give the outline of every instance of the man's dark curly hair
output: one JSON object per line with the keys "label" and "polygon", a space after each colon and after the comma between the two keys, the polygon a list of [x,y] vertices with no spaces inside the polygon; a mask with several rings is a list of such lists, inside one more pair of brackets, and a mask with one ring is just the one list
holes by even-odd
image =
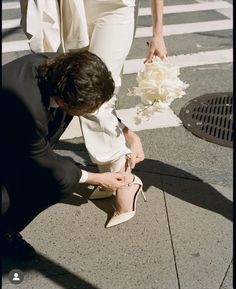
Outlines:
{"label": "man's dark curly hair", "polygon": [[95,111],[97,109],[105,102],[111,98],[114,92],[115,87],[113,79],[105,64],[99,57],[92,53],[86,51],[84,52],[71,52],[60,55],[52,59],[47,60],[47,62],[38,68],[38,74],[39,84],[45,88],[50,96],[56,96],[62,99],[67,104],[69,108],[79,107],[79,111],[83,114]]}

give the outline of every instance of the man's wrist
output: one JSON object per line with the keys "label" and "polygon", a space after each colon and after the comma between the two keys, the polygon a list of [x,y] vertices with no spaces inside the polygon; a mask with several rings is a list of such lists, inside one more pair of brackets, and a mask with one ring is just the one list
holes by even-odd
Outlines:
{"label": "man's wrist", "polygon": [[94,173],[88,172],[88,177],[86,181],[84,182],[92,185],[99,185],[100,181],[100,179],[101,173]]}

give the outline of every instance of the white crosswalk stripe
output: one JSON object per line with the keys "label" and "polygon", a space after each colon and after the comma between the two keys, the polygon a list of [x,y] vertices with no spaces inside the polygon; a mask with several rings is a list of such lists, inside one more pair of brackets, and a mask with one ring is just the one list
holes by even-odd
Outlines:
{"label": "white crosswalk stripe", "polygon": [[[232,62],[233,60],[233,50],[231,49],[223,49],[221,50],[217,50],[201,52],[196,53],[188,54],[174,56],[170,56],[169,55],[168,60],[175,65],[181,68],[186,67],[191,67],[195,66],[206,65]],[[144,65],[143,63],[145,59],[134,59],[125,61],[123,73],[125,74],[129,74],[136,73],[141,69],[142,69]]]}
{"label": "white crosswalk stripe", "polygon": [[[231,4],[225,1],[217,1],[215,2],[210,2],[193,4],[183,5],[178,5],[168,6],[164,7],[164,14],[189,12],[198,11],[202,11],[215,9],[232,8]],[[16,1],[12,1],[14,2],[8,2],[2,3],[2,10],[19,9],[20,7],[20,3]],[[150,15],[151,15],[151,10],[148,6],[148,8],[140,8],[139,11],[139,16]]]}
{"label": "white crosswalk stripe", "polygon": [[20,19],[13,19],[11,20],[3,20],[2,23],[2,29],[8,29],[20,27]]}
{"label": "white crosswalk stripe", "polygon": [[28,40],[21,40],[19,41],[13,41],[3,42],[2,45],[2,52],[5,53],[9,52],[24,51],[29,50],[29,47]]}
{"label": "white crosswalk stripe", "polygon": [[[222,9],[227,8],[232,8],[232,5],[229,3],[225,1],[218,1],[216,2],[211,2],[197,3],[185,5],[181,5],[165,6],[164,9],[163,13],[166,14],[178,13],[193,12],[203,11],[210,10]],[[140,8],[138,14],[140,16],[144,16],[151,15],[151,8],[147,7],[148,8]]]}
{"label": "white crosswalk stripe", "polygon": [[[231,30],[233,26],[232,19],[232,5],[226,1],[208,1],[196,0],[197,3],[170,5],[164,7],[164,15],[184,13],[198,13],[200,16],[202,11],[216,11],[222,14],[227,19],[210,19],[207,21],[203,21],[188,23],[169,24],[164,26],[164,35],[169,37],[186,34],[190,35],[196,33],[200,33],[218,31]],[[169,56],[168,60],[182,68],[223,63],[231,63],[233,60],[233,53],[232,49],[227,47],[227,49],[218,49],[207,51],[200,51],[192,53],[186,52],[185,54]],[[118,115],[120,115],[124,121],[129,121],[131,127],[135,130],[152,129],[156,128],[181,125],[181,121],[177,117],[170,108],[159,112],[150,119],[137,126],[131,119],[136,113],[136,108],[118,110]],[[8,41],[2,41],[2,48],[3,58],[5,53],[10,53],[18,55],[29,50],[28,42],[22,30],[20,40]],[[129,76],[127,75],[136,73],[142,68],[144,59],[131,57],[133,58],[125,61],[123,73],[125,78]],[[78,119],[74,118],[70,125],[63,135],[62,139],[77,137],[81,136],[81,132],[78,129]],[[14,19],[4,19],[2,23],[3,32],[20,27],[20,18]],[[141,38],[149,38],[152,34],[152,27],[138,27],[136,28],[135,41]],[[19,10],[20,8],[19,1],[3,1],[2,5],[3,15],[6,11]],[[151,17],[151,7],[139,8],[139,17]],[[19,28],[17,33],[19,34]]]}
{"label": "white crosswalk stripe", "polygon": [[[199,22],[184,24],[178,24],[166,25],[164,28],[164,35],[167,36],[187,34],[198,32],[216,31],[223,30],[232,29],[233,24],[231,20],[219,20],[215,21],[211,21]],[[27,39],[20,41],[3,42],[2,49],[3,52],[10,52],[28,50],[29,48]],[[150,37],[152,36],[152,27],[139,27],[136,31],[135,38]],[[14,20],[8,20],[12,22],[2,24],[10,28],[18,27],[19,25],[14,26]]]}
{"label": "white crosswalk stripe", "polygon": [[[164,36],[168,36],[177,35],[187,34],[199,32],[215,31],[231,29],[233,25],[232,20],[219,20],[215,21],[195,22],[194,23],[180,24],[165,25],[163,31],[164,29]],[[152,36],[152,27],[141,27],[136,30],[135,38],[150,37]]]}
{"label": "white crosswalk stripe", "polygon": [[11,2],[3,2],[2,5],[2,10],[18,9],[20,8],[20,3],[18,1],[15,1]]}

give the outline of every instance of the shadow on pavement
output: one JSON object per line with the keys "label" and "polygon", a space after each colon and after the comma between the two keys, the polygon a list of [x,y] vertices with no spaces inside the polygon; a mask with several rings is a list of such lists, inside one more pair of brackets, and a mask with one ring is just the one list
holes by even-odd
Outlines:
{"label": "shadow on pavement", "polygon": [[[156,160],[146,159],[135,167],[134,173],[159,174],[161,177],[161,184],[157,178],[148,178],[143,180],[144,186],[144,191],[147,191],[149,187],[153,186],[173,196],[197,206],[219,214],[232,221],[233,217],[232,201],[229,200],[213,187],[196,176],[183,170]],[[86,149],[84,144],[69,143],[65,141],[60,141],[57,146],[57,149],[70,150],[79,155],[80,149],[84,153]],[[112,206],[114,206],[114,198],[110,199],[93,201],[95,205],[108,214],[108,220],[112,213]],[[94,166],[91,162],[88,155],[86,159],[90,171]],[[90,194],[87,192],[84,196],[88,198]]]}
{"label": "shadow on pavement", "polygon": [[231,221],[233,220],[233,203],[213,187],[207,183],[204,182],[199,178],[185,171],[175,167],[156,160],[145,159],[142,163],[136,166],[136,172],[149,173],[151,174],[156,173],[161,175],[161,185],[156,178],[152,183],[148,183],[148,180],[144,180],[144,192],[151,186],[157,187],[170,195],[197,206],[219,214],[223,216]]}
{"label": "shadow on pavement", "polygon": [[[156,160],[147,159],[137,166],[134,172],[142,178],[144,185],[144,191],[147,191],[151,187],[155,187],[163,191],[168,194],[199,207],[215,212],[232,221],[232,202],[225,197],[218,191],[210,185],[204,182],[199,178],[183,170]],[[19,261],[15,261],[8,259],[3,259],[2,266],[2,271],[3,275],[7,274],[12,268],[18,268],[25,272],[33,269],[59,285],[66,289],[78,288],[91,289],[97,289],[93,286],[55,262],[39,254],[36,259],[37,260],[31,262]],[[88,202],[88,199],[93,190],[92,188],[84,184],[79,184],[75,193],[60,202],[77,206],[83,205]],[[113,197],[105,200],[97,200],[92,202],[100,209],[107,213],[107,220],[109,220],[113,212],[115,198]],[[96,167],[93,165],[89,165],[89,171],[97,171]],[[48,268],[50,268],[50,275],[47,275]],[[78,145],[75,144],[76,150],[78,150]]]}
{"label": "shadow on pavement", "polygon": [[[161,178],[155,178],[152,174],[152,177],[144,177],[147,176],[147,172],[138,169],[134,171],[142,180],[144,184],[143,187],[145,193],[150,187],[155,187],[161,190],[170,195],[180,199],[191,204],[219,214],[231,221],[233,220],[233,203],[214,188],[210,185],[190,174],[186,173],[186,178],[174,176],[168,176],[160,174]],[[113,208],[115,204],[115,198],[113,197],[106,200],[97,200],[93,202],[96,206],[108,214],[107,221],[109,220],[113,212]],[[146,162],[154,162],[160,164],[160,162],[156,161],[148,160],[143,161]],[[180,170],[181,176],[185,171]],[[172,170],[174,168],[170,166]],[[166,167],[166,164],[163,165]],[[147,198],[148,200],[148,193]]]}
{"label": "shadow on pavement", "polygon": [[[75,289],[79,288],[90,289],[99,289],[81,278],[80,277],[69,271],[65,268],[58,264],[54,261],[47,258],[40,254],[37,254],[36,260],[32,261],[20,261],[7,258],[2,258],[2,275],[6,275],[13,269],[17,268],[23,271],[25,280],[27,280],[27,271],[31,271],[33,270],[39,273],[48,279],[49,279],[60,286],[66,289]],[[30,280],[29,278],[26,285],[30,286]],[[24,283],[23,280],[22,287]],[[47,272],[50,271],[50,274]]]}

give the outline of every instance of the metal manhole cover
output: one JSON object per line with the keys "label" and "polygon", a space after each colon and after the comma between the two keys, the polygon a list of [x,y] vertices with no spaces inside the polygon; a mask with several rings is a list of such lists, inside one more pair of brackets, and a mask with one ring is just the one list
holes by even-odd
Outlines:
{"label": "metal manhole cover", "polygon": [[233,112],[232,103],[233,101],[232,92],[227,92],[223,93],[215,93],[203,95],[194,99],[189,102],[181,109],[180,113],[180,117],[183,123],[184,127],[190,131],[195,135],[203,139],[223,146],[232,147],[233,145]]}

